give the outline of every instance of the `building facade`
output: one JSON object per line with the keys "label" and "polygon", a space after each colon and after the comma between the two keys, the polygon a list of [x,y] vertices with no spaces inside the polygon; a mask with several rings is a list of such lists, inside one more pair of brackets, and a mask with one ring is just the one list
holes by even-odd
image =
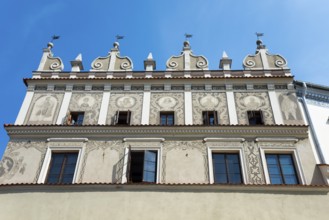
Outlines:
{"label": "building facade", "polygon": [[[219,70],[209,70],[207,58],[193,54],[189,42],[184,42],[182,54],[168,58],[165,71],[156,71],[156,63],[151,53],[144,62],[145,71],[133,71],[133,61],[128,57],[121,57],[117,41],[106,57],[99,57],[94,60],[89,71],[83,71],[81,54],[72,63],[72,71],[64,71],[62,59],[53,56],[51,42],[44,51],[38,69],[32,73],[32,77],[24,79],[28,90],[15,124],[5,124],[10,139],[1,163],[0,181],[2,190],[0,200],[7,201],[5,212],[0,215],[14,219],[20,216],[18,211],[32,201],[38,200],[42,203],[26,211],[25,216],[29,219],[54,219],[59,215],[63,219],[101,219],[113,217],[120,219],[171,219],[175,218],[206,219],[222,218],[243,219],[248,211],[250,219],[295,218],[308,219],[315,215],[325,216],[329,201],[326,175],[318,165],[317,153],[308,135],[309,128],[304,119],[304,113],[298,101],[293,77],[283,56],[270,54],[262,42],[258,39],[256,53],[245,57],[242,70],[231,70],[232,61],[225,52],[219,63]],[[300,207],[310,207],[311,202],[312,210],[300,210]],[[23,198],[13,206],[18,195]]]}
{"label": "building facade", "polygon": [[329,88],[325,86],[299,81],[295,81],[297,92],[301,107],[305,116],[305,120],[309,126],[310,130],[309,134],[310,136],[311,142],[313,145],[318,165],[324,177],[324,180],[328,185],[329,181],[329,154],[328,139],[327,135],[329,131]]}

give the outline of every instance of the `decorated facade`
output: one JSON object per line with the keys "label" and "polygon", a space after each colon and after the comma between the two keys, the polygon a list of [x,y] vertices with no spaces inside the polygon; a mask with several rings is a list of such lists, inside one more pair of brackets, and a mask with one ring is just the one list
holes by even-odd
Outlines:
{"label": "decorated facade", "polygon": [[[273,219],[278,217],[308,219],[314,215],[325,216],[329,202],[328,173],[324,169],[328,160],[319,161],[317,149],[309,137],[309,128],[303,108],[298,99],[293,77],[284,56],[270,54],[262,41],[258,40],[255,54],[245,56],[242,70],[231,70],[232,61],[225,52],[219,62],[219,70],[209,70],[207,57],[193,54],[189,42],[185,41],[180,55],[170,57],[166,63],[166,71],[156,71],[156,63],[151,53],[144,62],[145,71],[134,71],[132,59],[120,56],[119,43],[115,42],[107,56],[95,58],[89,71],[83,71],[81,54],[72,63],[72,71],[64,71],[62,59],[53,56],[51,42],[44,51],[38,69],[32,73],[32,77],[23,79],[28,89],[15,123],[4,125],[10,139],[0,165],[0,200],[10,201],[4,205],[5,211],[0,216],[19,218],[19,210],[35,198],[40,201],[43,211],[31,208],[23,215],[28,219],[55,219],[59,215],[64,219],[102,219],[106,218],[129,219],[136,217],[140,219],[213,219],[220,216],[235,219],[244,218],[248,214],[251,219]],[[11,206],[18,195],[23,195],[16,205]],[[298,208],[311,206],[310,210]]]}

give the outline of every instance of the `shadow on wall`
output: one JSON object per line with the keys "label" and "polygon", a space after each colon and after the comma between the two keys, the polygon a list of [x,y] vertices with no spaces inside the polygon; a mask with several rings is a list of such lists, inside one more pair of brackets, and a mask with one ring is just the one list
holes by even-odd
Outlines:
{"label": "shadow on wall", "polygon": [[119,161],[113,166],[112,179],[112,183],[120,183],[122,182],[123,172],[124,163],[124,159],[126,155],[123,155],[123,157],[119,159]]}
{"label": "shadow on wall", "polygon": [[315,166],[314,169],[313,175],[312,179],[310,183],[312,185],[326,185],[326,183],[324,182],[322,174],[318,166]]}

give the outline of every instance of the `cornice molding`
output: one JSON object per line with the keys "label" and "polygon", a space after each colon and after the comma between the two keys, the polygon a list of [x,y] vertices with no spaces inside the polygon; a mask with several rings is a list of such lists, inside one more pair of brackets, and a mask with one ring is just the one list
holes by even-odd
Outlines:
{"label": "cornice molding", "polygon": [[227,140],[230,138],[251,138],[253,139],[263,137],[270,138],[274,137],[291,138],[296,138],[303,139],[308,137],[308,126],[289,126],[284,125],[262,126],[235,126],[233,125],[219,126],[142,126],[67,126],[45,125],[41,126],[36,125],[32,126],[16,126],[6,125],[5,128],[10,138],[40,138],[44,139],[60,137],[65,138],[136,138],[159,138],[159,136],[163,138],[199,138],[204,139],[205,137],[210,138],[223,138]]}

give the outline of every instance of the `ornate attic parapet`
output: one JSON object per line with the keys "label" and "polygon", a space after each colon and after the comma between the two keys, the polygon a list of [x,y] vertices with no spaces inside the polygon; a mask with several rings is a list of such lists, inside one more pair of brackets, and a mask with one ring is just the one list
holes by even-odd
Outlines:
{"label": "ornate attic parapet", "polygon": [[200,55],[199,56],[193,55],[190,45],[188,41],[185,41],[184,44],[183,50],[179,56],[171,56],[166,63],[166,70],[169,71],[181,71],[200,70],[208,70],[208,61],[204,56]]}
{"label": "ornate attic parapet", "polygon": [[[37,71],[50,72],[61,71],[64,69],[64,65],[62,61],[59,57],[53,57],[53,54],[51,50],[53,47],[54,46],[52,42],[48,42],[47,46],[48,47],[43,49],[43,54],[38,68]],[[32,77],[37,78],[38,78],[37,74]]]}
{"label": "ornate attic parapet", "polygon": [[243,66],[245,70],[261,70],[259,69],[266,70],[287,69],[288,69],[286,59],[280,55],[277,54],[273,55],[268,52],[268,50],[261,40],[258,39],[256,43],[257,44],[257,48],[255,54],[256,55],[250,55],[250,54],[245,57],[243,62]]}
{"label": "ornate attic parapet", "polygon": [[118,42],[114,42],[113,47],[106,57],[99,57],[94,60],[91,65],[92,68],[91,71],[106,71],[110,72],[117,71],[132,71],[133,67],[133,63],[131,59],[130,58],[126,56],[124,57],[120,57],[119,44]]}

